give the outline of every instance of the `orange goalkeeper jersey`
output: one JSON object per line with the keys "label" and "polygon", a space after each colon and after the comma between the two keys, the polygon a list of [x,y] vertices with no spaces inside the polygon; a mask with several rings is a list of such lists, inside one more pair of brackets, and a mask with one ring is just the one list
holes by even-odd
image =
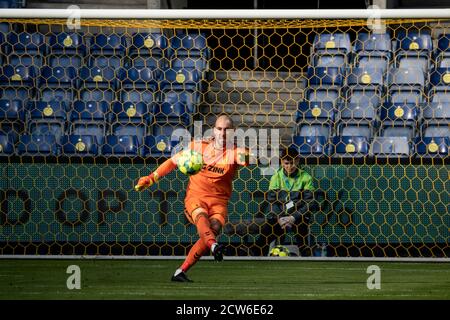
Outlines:
{"label": "orange goalkeeper jersey", "polygon": [[227,149],[215,149],[213,140],[210,141],[195,141],[190,143],[190,148],[202,154],[204,164],[202,170],[198,173],[190,177],[189,183],[186,192],[186,197],[196,196],[197,197],[211,196],[227,200],[231,197],[232,189],[232,182],[234,178],[236,170],[238,166],[247,166],[249,161],[249,154],[247,149],[235,147]]}

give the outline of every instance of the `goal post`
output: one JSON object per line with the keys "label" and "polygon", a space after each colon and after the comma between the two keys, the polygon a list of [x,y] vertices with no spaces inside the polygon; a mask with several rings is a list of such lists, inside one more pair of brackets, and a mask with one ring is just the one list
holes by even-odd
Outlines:
{"label": "goal post", "polygon": [[279,168],[279,151],[288,146],[300,152],[300,168],[311,175],[316,191],[313,203],[308,204],[307,233],[290,232],[274,240],[283,245],[300,247],[301,260],[325,254],[328,260],[349,258],[424,261],[446,261],[450,256],[449,170],[450,48],[450,9],[284,10],[90,10],[73,7],[66,9],[0,9],[0,172],[0,258],[65,256],[158,258],[185,256],[197,239],[197,232],[184,216],[184,193],[189,179],[178,170],[163,178],[157,187],[138,194],[133,188],[138,178],[150,173],[176,150],[180,136],[208,137],[217,115],[227,113],[238,128],[242,143],[253,150],[259,161],[239,170],[233,185],[233,193],[228,207],[229,219],[218,239],[227,247],[227,256],[245,259],[249,249],[267,257],[267,241],[263,251],[260,240],[265,219],[272,211],[267,195],[272,174]]}

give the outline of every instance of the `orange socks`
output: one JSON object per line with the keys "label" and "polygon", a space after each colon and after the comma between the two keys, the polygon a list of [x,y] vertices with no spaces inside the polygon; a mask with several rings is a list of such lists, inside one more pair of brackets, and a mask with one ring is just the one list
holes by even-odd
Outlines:
{"label": "orange socks", "polygon": [[190,250],[186,259],[180,268],[183,272],[187,272],[198,260],[210,250],[212,245],[216,242],[215,233],[210,227],[210,223],[207,217],[201,214],[197,217],[196,225],[200,238],[194,245]]}
{"label": "orange socks", "polygon": [[207,247],[204,243],[202,239],[199,239],[190,250],[188,255],[186,259],[182,265],[181,264],[181,269],[183,272],[187,272],[202,256],[208,252],[208,248]]}
{"label": "orange socks", "polygon": [[210,249],[213,243],[216,243],[216,240],[214,231],[210,228],[210,224],[209,220],[205,215],[201,214],[197,217],[196,225],[198,233],[200,237],[200,238],[206,246],[206,247]]}

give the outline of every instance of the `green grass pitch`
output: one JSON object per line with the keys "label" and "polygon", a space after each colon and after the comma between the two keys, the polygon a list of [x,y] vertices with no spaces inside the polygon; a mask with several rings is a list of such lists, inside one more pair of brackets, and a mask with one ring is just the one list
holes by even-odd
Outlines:
{"label": "green grass pitch", "polygon": [[[448,263],[363,262],[290,261],[281,259],[277,261],[224,261],[220,263],[207,260],[201,261],[190,270],[189,275],[195,283],[174,283],[169,280],[172,274],[179,264],[181,260],[0,260],[0,299],[167,299],[176,300],[194,299],[246,300],[261,299],[286,300],[313,299],[450,299],[450,267]],[[68,290],[65,282],[69,276],[66,272],[68,265],[78,265],[81,270],[81,290]],[[368,265],[378,265],[381,270],[381,289],[369,290],[365,284],[369,276],[366,272]]]}

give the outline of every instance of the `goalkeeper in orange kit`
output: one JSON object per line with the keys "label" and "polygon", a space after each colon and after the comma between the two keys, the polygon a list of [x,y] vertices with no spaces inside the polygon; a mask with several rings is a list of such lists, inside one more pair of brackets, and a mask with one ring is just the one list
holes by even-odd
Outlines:
{"label": "goalkeeper in orange kit", "polygon": [[[204,164],[202,170],[197,174],[190,176],[185,199],[185,214],[188,220],[196,226],[200,238],[190,250],[187,257],[183,263],[175,272],[171,280],[181,282],[193,282],[187,277],[186,272],[204,255],[210,251],[216,261],[222,261],[224,247],[216,241],[216,237],[227,220],[227,207],[232,191],[232,183],[236,170],[240,166],[247,166],[249,162],[249,153],[246,149],[240,148],[229,142],[233,127],[232,119],[224,114],[216,119],[213,138],[207,141],[191,142],[190,148],[202,154]],[[162,164],[148,176],[140,178],[135,188],[138,191],[150,186],[169,173],[177,167],[176,162],[178,153]]]}

